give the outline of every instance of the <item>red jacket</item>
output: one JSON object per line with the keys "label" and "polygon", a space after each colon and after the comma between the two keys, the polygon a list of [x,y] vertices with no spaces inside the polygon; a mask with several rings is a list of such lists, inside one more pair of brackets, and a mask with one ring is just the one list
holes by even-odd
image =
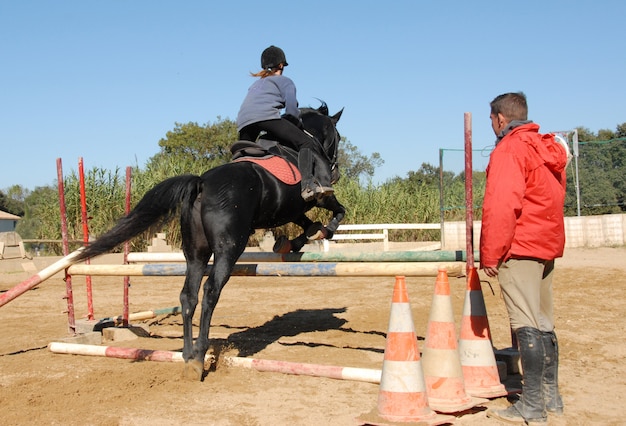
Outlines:
{"label": "red jacket", "polygon": [[483,207],[482,224],[480,244],[480,259],[482,267],[497,267],[500,261],[505,261],[512,257],[528,257],[549,260],[562,256],[565,244],[564,217],[563,211],[565,195],[567,152],[550,134],[543,135],[538,133],[539,125],[532,123],[528,123],[516,127],[500,140],[491,154],[487,172],[487,179]]}

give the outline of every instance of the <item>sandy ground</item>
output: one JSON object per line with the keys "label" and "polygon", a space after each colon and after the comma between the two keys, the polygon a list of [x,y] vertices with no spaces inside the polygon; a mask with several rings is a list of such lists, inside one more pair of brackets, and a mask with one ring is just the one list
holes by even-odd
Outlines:
{"label": "sandy ground", "polygon": [[[219,364],[201,383],[181,379],[182,363],[137,361],[50,353],[48,343],[68,337],[64,279],[59,274],[0,308],[0,402],[3,425],[44,424],[89,425],[354,425],[356,418],[375,409],[380,386],[370,383],[262,372]],[[394,278],[293,278],[233,277],[225,288],[212,322],[213,351],[217,354],[341,366],[381,369]],[[569,249],[558,263],[555,278],[556,320],[561,352],[560,382],[565,404],[565,416],[549,418],[552,425],[626,425],[626,411],[622,401],[626,391],[626,344],[624,340],[626,293],[626,248]],[[182,277],[133,277],[130,290],[130,312],[177,306]],[[181,316],[165,316],[143,322],[153,336],[113,343],[118,346],[179,351],[182,347]],[[416,331],[421,346],[426,332],[435,278],[406,277]],[[507,318],[497,281],[482,282],[495,348],[505,348],[511,345]],[[93,277],[95,318],[122,314],[122,277]],[[45,258],[36,258],[32,261],[0,260],[0,291],[5,291],[32,275],[23,268],[45,267]],[[454,417],[454,424],[465,425],[499,424],[485,415],[486,408],[508,406],[507,398],[500,397]],[[458,328],[465,294],[465,279],[451,278],[451,298]],[[77,319],[86,316],[85,276],[72,278]]]}

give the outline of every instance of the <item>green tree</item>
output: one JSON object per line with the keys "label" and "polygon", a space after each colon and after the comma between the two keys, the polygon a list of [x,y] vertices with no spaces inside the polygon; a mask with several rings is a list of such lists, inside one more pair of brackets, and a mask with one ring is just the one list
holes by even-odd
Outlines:
{"label": "green tree", "polygon": [[375,152],[368,157],[360,152],[359,149],[344,137],[342,137],[338,150],[338,162],[340,170],[342,176],[348,179],[352,179],[369,178],[373,177],[376,168],[381,166],[384,162],[379,153]]}
{"label": "green tree", "polygon": [[0,210],[11,213],[10,210],[11,207],[8,206],[9,202],[8,197],[3,193],[5,192],[0,191]]}
{"label": "green tree", "polygon": [[24,216],[25,212],[25,200],[28,196],[30,191],[27,189],[19,185],[14,185],[6,189],[6,194],[0,190],[0,210],[19,216]]}
{"label": "green tree", "polygon": [[61,235],[58,191],[50,186],[38,187],[29,194],[25,201],[25,210],[23,220],[19,221],[16,230],[23,238],[30,239],[60,239]]}
{"label": "green tree", "polygon": [[578,177],[581,211],[581,215],[590,215],[616,213],[625,211],[626,184],[623,177],[626,173],[626,141],[622,136],[626,131],[626,123],[617,126],[617,132],[605,129],[598,131],[597,135],[585,128],[579,126],[578,131],[579,145],[578,149],[579,155],[578,159],[573,161],[568,172],[568,184],[566,200],[566,215],[577,215],[577,205],[575,179],[575,166],[578,165]]}
{"label": "green tree", "polygon": [[171,156],[184,163],[191,162],[199,162],[207,167],[213,167],[225,163],[231,158],[230,147],[237,138],[237,132],[236,123],[231,120],[218,117],[216,122],[212,124],[209,122],[202,126],[192,122],[185,124],[176,123],[173,130],[166,133],[166,137],[158,141],[162,151],[154,157]]}
{"label": "green tree", "polygon": [[233,142],[237,140],[237,134],[236,123],[229,119],[223,120],[219,116],[216,122],[202,125],[192,122],[184,124],[176,123],[174,129],[166,133],[166,137],[159,141],[160,151],[148,160],[143,171],[138,171],[139,175],[134,177],[137,183],[136,190],[142,194],[157,183],[172,176],[188,173],[200,175],[210,169],[230,161],[231,157],[230,148]]}

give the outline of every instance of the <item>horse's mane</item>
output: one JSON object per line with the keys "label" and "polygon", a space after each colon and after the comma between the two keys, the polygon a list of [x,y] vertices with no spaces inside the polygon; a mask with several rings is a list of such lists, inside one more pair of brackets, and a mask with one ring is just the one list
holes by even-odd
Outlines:
{"label": "horse's mane", "polygon": [[301,112],[301,114],[306,114],[315,113],[327,116],[329,115],[329,110],[327,105],[325,101],[318,99],[321,103],[320,107],[316,108],[310,107],[312,106],[300,108]]}

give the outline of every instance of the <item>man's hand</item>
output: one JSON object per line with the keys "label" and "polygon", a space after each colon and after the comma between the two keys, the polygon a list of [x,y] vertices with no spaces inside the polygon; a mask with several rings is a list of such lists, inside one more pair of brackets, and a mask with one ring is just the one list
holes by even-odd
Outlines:
{"label": "man's hand", "polygon": [[495,277],[498,275],[498,271],[499,272],[497,267],[485,267],[483,268],[486,275],[490,277]]}

